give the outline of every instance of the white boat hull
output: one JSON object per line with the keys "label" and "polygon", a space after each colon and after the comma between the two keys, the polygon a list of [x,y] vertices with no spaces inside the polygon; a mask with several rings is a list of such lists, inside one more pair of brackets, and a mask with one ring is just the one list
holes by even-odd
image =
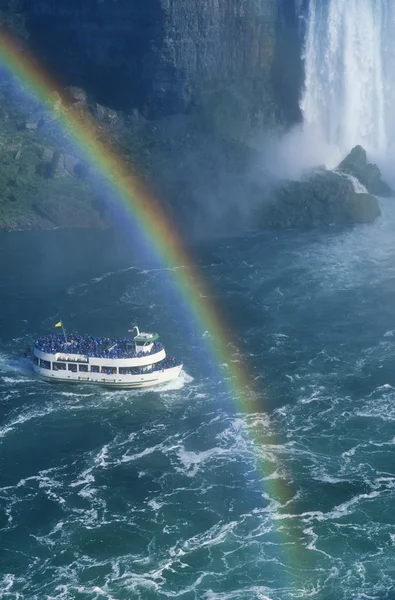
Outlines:
{"label": "white boat hull", "polygon": [[48,335],[36,341],[34,346],[32,359],[34,371],[44,380],[53,382],[97,385],[108,388],[121,389],[135,389],[156,386],[177,379],[183,367],[176,358],[167,357],[163,344],[158,341],[159,335],[141,332],[137,329],[137,335],[131,340],[127,338],[116,339],[106,338],[97,338],[75,334],[69,334],[69,339],[64,335]]}
{"label": "white boat hull", "polygon": [[34,371],[43,379],[50,382],[65,383],[71,383],[97,385],[108,388],[119,389],[133,389],[153,387],[177,379],[180,375],[183,364],[170,368],[151,372],[151,373],[135,375],[105,375],[101,373],[72,373],[68,371],[53,371],[42,368],[36,365],[33,366]]}

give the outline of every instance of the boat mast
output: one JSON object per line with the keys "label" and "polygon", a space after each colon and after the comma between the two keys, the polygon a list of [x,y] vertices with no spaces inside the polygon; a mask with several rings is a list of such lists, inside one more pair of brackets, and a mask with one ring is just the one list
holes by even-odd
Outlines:
{"label": "boat mast", "polygon": [[65,329],[63,323],[63,321],[61,321],[62,325],[61,325],[63,333],[65,340],[66,346],[68,343],[68,342]]}
{"label": "boat mast", "polygon": [[140,335],[140,332],[138,327],[136,326],[132,327],[134,328],[128,330],[129,333],[132,333],[135,329],[137,333],[137,336]]}

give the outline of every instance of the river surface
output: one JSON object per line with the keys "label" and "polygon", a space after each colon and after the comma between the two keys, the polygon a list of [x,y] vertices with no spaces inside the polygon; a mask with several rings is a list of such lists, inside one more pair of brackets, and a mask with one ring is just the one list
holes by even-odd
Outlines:
{"label": "river surface", "polygon": [[[235,347],[229,348],[229,364],[221,364],[206,342],[213,335],[178,302],[179,290],[176,272],[146,264],[133,247],[113,233],[77,231],[21,232],[0,235],[0,335],[0,594],[2,599],[151,600],[258,600],[390,598],[395,586],[395,203],[383,202],[383,217],[373,225],[322,232],[265,232],[198,243],[193,252],[217,305],[225,311]],[[29,343],[53,329],[60,317],[68,329],[99,335],[124,335],[133,323],[159,332],[169,352],[185,360],[181,380],[153,391],[106,391],[91,387],[48,384],[36,379],[22,353]],[[241,354],[259,390],[259,400],[245,413],[236,392],[232,393],[233,363]]]}

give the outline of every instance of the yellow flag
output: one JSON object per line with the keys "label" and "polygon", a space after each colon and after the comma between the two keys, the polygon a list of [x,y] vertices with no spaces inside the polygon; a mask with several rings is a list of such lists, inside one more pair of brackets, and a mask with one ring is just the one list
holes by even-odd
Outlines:
{"label": "yellow flag", "polygon": [[55,324],[55,327],[62,327],[62,321],[59,321],[59,322]]}

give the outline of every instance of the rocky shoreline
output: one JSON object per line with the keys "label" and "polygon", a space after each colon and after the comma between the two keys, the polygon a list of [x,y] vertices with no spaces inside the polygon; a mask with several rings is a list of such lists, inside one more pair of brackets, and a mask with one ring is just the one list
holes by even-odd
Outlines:
{"label": "rocky shoreline", "polygon": [[[268,185],[263,176],[260,182],[251,183],[251,166],[259,161],[259,153],[243,142],[217,129],[198,112],[190,115],[175,115],[156,121],[149,121],[136,111],[129,116],[93,102],[81,88],[68,88],[69,105],[61,106],[61,99],[55,95],[53,101],[62,111],[72,110],[83,121],[90,120],[93,130],[140,178],[173,216],[177,225],[193,233],[211,228],[219,233],[242,227],[305,228],[372,222],[381,214],[376,195],[391,196],[393,191],[382,180],[378,167],[369,163],[364,148],[356,146],[333,172],[322,167],[304,175],[299,181],[283,181]],[[2,110],[0,120],[0,230],[45,229],[77,227],[96,228],[112,227],[117,219],[117,201],[101,180],[102,175],[71,147],[54,111],[46,111],[34,103],[27,109],[15,102],[15,96],[9,95],[9,83],[0,87]]]}
{"label": "rocky shoreline", "polygon": [[89,120],[95,132],[168,210],[176,224],[188,233],[225,233],[251,227],[294,228],[324,227],[373,221],[381,213],[376,195],[391,196],[393,191],[382,181],[378,166],[369,164],[364,149],[356,146],[335,171],[314,170],[297,181],[268,181],[264,174],[256,178],[250,174],[263,157],[248,142],[259,131],[278,135],[301,120],[299,101],[303,78],[299,24],[306,4],[300,0],[254,0],[199,3],[150,0],[142,4],[123,0],[72,1],[68,0],[5,0],[0,10],[0,25],[13,32],[51,73],[61,74],[66,90],[51,93],[52,111],[27,98],[19,81],[1,74],[0,84],[0,230],[49,229],[60,227],[111,227],[119,217],[118,203],[109,186],[103,185],[102,175],[66,138],[60,114],[70,109],[82,122]]}

